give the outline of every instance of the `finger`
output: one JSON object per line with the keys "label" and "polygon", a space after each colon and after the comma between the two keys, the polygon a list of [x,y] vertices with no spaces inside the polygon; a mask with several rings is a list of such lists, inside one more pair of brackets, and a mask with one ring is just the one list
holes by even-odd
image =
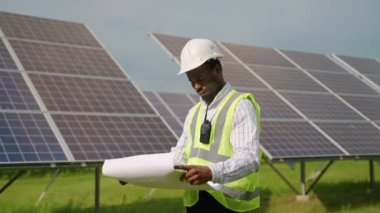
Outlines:
{"label": "finger", "polygon": [[190,176],[190,177],[186,179],[187,182],[194,185],[195,184],[199,181],[198,180],[199,176],[197,175],[192,175],[194,176]]}
{"label": "finger", "polygon": [[187,171],[191,168],[189,166],[185,165],[174,165],[174,169],[185,170]]}

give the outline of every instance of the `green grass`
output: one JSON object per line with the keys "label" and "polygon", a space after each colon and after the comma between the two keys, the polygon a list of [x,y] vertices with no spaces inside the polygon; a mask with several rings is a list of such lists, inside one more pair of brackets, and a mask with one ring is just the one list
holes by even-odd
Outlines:
{"label": "green grass", "polygon": [[[367,193],[369,186],[369,170],[368,161],[336,161],[329,169],[321,179],[311,193],[309,201],[296,201],[296,194],[264,163],[261,169],[261,207],[258,212],[348,212],[352,213],[367,212],[380,212],[380,193]],[[36,170],[30,171],[15,182],[5,191],[0,196],[0,213],[15,212],[77,212],[81,213],[94,211],[94,169],[74,169],[63,171],[57,178],[39,205],[35,206],[37,200],[49,181],[53,170],[46,171]],[[181,198],[182,190],[153,189],[135,186],[131,184],[122,187],[116,180],[101,176],[100,200],[101,212],[184,212]],[[295,187],[299,188],[299,163],[293,171],[285,164],[274,164],[292,182]],[[4,185],[14,171],[0,170],[0,186]],[[306,164],[307,176],[322,162],[312,162]],[[380,176],[379,166],[375,163],[375,176]],[[376,188],[379,189],[379,184],[375,184]]]}

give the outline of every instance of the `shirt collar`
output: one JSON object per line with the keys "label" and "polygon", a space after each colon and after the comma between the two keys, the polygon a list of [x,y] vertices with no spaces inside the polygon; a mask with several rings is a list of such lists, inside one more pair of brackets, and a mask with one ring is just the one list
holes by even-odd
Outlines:
{"label": "shirt collar", "polygon": [[[209,108],[212,108],[218,106],[219,104],[224,98],[232,89],[232,87],[229,82],[226,82],[226,83],[223,87],[218,93],[213,100],[209,106]],[[207,104],[201,97],[200,99],[204,105],[208,105]]]}

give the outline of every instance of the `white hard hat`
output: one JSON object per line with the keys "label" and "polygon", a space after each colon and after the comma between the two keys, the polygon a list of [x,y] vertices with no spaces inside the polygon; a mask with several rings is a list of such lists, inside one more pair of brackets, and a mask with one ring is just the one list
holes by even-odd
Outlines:
{"label": "white hard hat", "polygon": [[181,52],[181,61],[180,70],[178,74],[181,74],[187,72],[196,68],[200,66],[208,60],[213,58],[214,59],[220,58],[223,56],[216,45],[215,45],[213,41],[206,39],[195,38],[188,41],[183,48]]}

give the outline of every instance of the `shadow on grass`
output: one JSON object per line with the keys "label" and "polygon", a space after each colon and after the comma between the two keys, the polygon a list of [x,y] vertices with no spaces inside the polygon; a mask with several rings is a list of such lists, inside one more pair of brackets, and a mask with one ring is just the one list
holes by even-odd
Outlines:
{"label": "shadow on grass", "polygon": [[[380,192],[376,191],[372,193],[368,193],[369,183],[365,181],[360,182],[351,182],[329,183],[319,183],[314,190],[314,193],[321,202],[329,212],[334,211],[346,210],[351,209],[360,209],[361,207],[365,207],[373,205],[380,204]],[[375,189],[379,189],[379,185],[376,185]]]}
{"label": "shadow on grass", "polygon": [[[149,213],[156,212],[185,213],[185,208],[183,207],[182,198],[169,199],[154,198],[150,199],[142,199],[135,202],[109,206],[105,204],[100,204],[100,213],[122,213],[126,212],[141,213]],[[69,213],[73,212],[78,213],[90,213],[94,212],[94,207],[82,207],[77,204],[70,203],[62,208],[54,209],[53,212],[58,213]],[[251,212],[267,212],[265,206],[268,206],[269,201],[271,193],[269,189],[265,189],[261,191],[261,206],[263,207],[258,210]]]}
{"label": "shadow on grass", "polygon": [[[105,204],[100,203],[100,211],[98,212],[105,213],[112,213],[137,212],[141,213],[160,212],[185,212],[183,207],[181,198],[173,199],[167,199],[154,198],[141,200],[135,202],[109,206]],[[52,212],[59,213],[94,213],[94,207],[82,207],[77,204],[68,203],[69,204],[61,208],[56,209]]]}

